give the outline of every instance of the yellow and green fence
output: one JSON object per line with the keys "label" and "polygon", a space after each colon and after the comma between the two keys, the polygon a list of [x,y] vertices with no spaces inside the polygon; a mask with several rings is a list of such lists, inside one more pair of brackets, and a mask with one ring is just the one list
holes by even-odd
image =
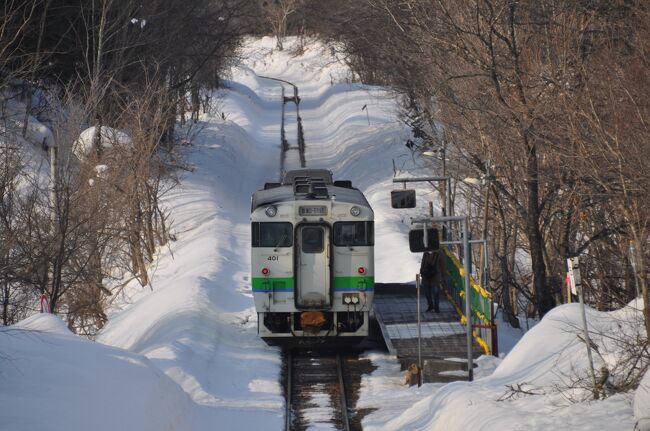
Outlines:
{"label": "yellow and green fence", "polygon": [[[497,328],[493,318],[492,306],[493,302],[491,293],[482,287],[470,276],[470,301],[471,319],[473,334],[474,338],[487,355],[492,354],[496,355],[498,352],[497,341]],[[445,294],[454,306],[461,320],[462,325],[466,323],[465,308],[465,269],[456,256],[450,251],[446,247],[442,247],[444,253],[446,270],[448,275],[448,282],[446,287]]]}

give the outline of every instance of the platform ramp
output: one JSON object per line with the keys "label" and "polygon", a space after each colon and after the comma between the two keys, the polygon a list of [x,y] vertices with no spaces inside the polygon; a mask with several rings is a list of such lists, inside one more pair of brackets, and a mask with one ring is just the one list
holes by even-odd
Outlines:
{"label": "platform ramp", "polygon": [[[421,338],[421,351],[423,362],[424,382],[444,382],[467,379],[466,367],[467,349],[466,327],[460,323],[459,315],[453,306],[442,293],[440,299],[440,313],[424,312],[427,304],[424,295],[420,298]],[[404,369],[417,362],[418,351],[417,298],[415,285],[404,284],[376,283],[375,287],[374,312],[389,352],[398,358]],[[472,354],[475,358],[484,353],[483,349],[474,341]]]}

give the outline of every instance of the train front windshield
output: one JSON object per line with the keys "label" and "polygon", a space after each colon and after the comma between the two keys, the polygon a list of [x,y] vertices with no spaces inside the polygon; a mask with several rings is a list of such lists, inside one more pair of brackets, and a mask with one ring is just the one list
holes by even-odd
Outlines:
{"label": "train front windshield", "polygon": [[293,227],[291,223],[285,222],[254,222],[252,225],[252,247],[291,247],[293,242]]}
{"label": "train front windshield", "polygon": [[374,245],[374,235],[373,222],[367,221],[365,222],[336,222],[333,227],[334,243],[337,246],[370,246]]}

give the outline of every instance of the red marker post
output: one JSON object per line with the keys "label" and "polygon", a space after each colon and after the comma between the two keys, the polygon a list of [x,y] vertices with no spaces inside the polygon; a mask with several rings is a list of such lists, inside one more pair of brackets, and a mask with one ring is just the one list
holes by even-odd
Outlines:
{"label": "red marker post", "polygon": [[47,293],[43,293],[40,298],[40,313],[51,313]]}

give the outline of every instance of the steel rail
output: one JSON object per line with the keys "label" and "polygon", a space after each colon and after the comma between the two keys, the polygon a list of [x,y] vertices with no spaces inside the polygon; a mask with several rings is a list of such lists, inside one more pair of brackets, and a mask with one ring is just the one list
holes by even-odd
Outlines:
{"label": "steel rail", "polygon": [[[299,152],[299,156],[301,168],[306,168],[305,148],[304,129],[302,123],[302,119],[300,115],[300,100],[298,86],[286,80],[262,75],[258,75],[259,78],[275,81],[281,83],[282,92],[282,111],[281,138],[282,150],[281,173],[281,178],[284,173],[286,152],[290,149],[292,149],[288,144],[285,133],[285,106],[287,102],[293,101],[296,106],[297,138],[297,148]],[[286,84],[293,87],[293,97],[287,97],[285,94],[285,88],[282,84]]]}
{"label": "steel rail", "polygon": [[285,424],[285,431],[291,431],[292,417],[292,399],[291,395],[292,391],[292,367],[293,369],[292,353],[288,349],[286,363],[287,361],[287,373],[286,396]]}
{"label": "steel rail", "polygon": [[350,426],[349,422],[348,409],[345,387],[343,376],[343,360],[341,355],[337,353],[337,371],[339,383],[339,387],[341,394],[341,411],[343,423],[344,431],[350,431]]}

